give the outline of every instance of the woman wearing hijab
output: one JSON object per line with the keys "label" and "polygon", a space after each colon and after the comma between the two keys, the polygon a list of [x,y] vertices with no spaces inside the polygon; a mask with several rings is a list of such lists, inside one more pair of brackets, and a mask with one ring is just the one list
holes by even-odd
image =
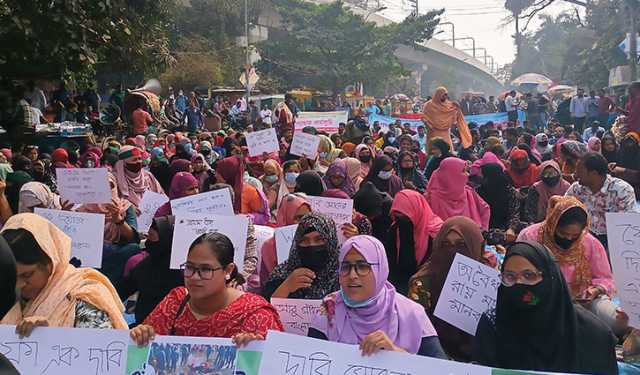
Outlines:
{"label": "woman wearing hijab", "polygon": [[536,241],[546,246],[554,256],[568,284],[570,293],[572,298],[581,302],[590,302],[590,310],[611,326],[615,323],[617,312],[609,297],[615,293],[615,287],[606,251],[600,242],[588,231],[590,218],[584,205],[574,197],[565,197],[555,196],[550,199],[548,212],[544,222],[532,225],[524,229],[518,236],[518,240],[527,240]]}
{"label": "woman wearing hijab", "polygon": [[354,157],[354,153],[356,146],[354,143],[348,142],[346,142],[342,144],[342,149],[345,153],[347,157]]}
{"label": "woman wearing hijab", "polygon": [[608,132],[603,135],[601,142],[602,154],[606,159],[609,163],[618,162],[618,145],[617,141],[615,137],[612,133]]}
{"label": "woman wearing hijab", "polygon": [[48,186],[39,182],[28,182],[22,186],[20,191],[18,213],[33,212],[35,208],[40,208],[60,210],[64,208],[60,197],[58,194],[52,193]]}
{"label": "woman wearing hijab", "polygon": [[422,120],[428,128],[427,139],[428,144],[433,137],[439,137],[443,139],[453,148],[451,137],[451,128],[456,125],[463,149],[470,148],[472,142],[472,138],[464,116],[458,104],[449,100],[448,92],[445,87],[439,87],[434,94],[432,99],[425,103],[423,109]]}
{"label": "woman wearing hijab", "polygon": [[325,189],[324,183],[318,172],[314,171],[304,171],[296,178],[296,182],[295,193],[304,193],[310,196],[320,196]]}
{"label": "woman wearing hijab", "polygon": [[423,193],[426,187],[426,182],[424,176],[417,170],[417,159],[414,153],[410,151],[401,151],[399,154],[396,172],[402,181],[403,187],[407,189],[411,189]]}
{"label": "woman wearing hijab", "polygon": [[53,165],[51,166],[55,169],[60,168],[75,168],[69,161],[69,155],[66,149],[62,148],[58,148],[53,151],[52,155],[52,159]]}
{"label": "woman wearing hijab", "polygon": [[423,195],[413,190],[406,189],[399,192],[394,199],[389,213],[392,223],[386,243],[390,268],[390,274],[389,279],[399,292],[406,295],[409,279],[429,257],[431,241],[436,236],[442,225],[442,220],[434,213]]}
{"label": "woman wearing hijab", "polygon": [[2,236],[0,236],[0,319],[12,308],[16,301],[16,284],[17,280],[16,265],[16,261],[11,249]]}
{"label": "woman wearing hijab", "polygon": [[520,221],[520,201],[517,196],[517,191],[513,186],[509,177],[503,170],[501,165],[491,163],[481,166],[482,177],[482,181],[480,186],[477,191],[481,198],[489,205],[491,213],[488,232],[485,235],[489,244],[494,245],[498,244],[503,245],[514,241],[518,233],[524,226]]}
{"label": "woman wearing hijab", "polygon": [[354,203],[354,208],[357,212],[366,216],[371,223],[372,229],[371,233],[374,237],[383,242],[387,241],[392,222],[391,218],[389,215],[393,200],[389,195],[378,190],[370,181],[363,184],[353,197]]}
{"label": "woman wearing hijab", "polygon": [[371,148],[364,144],[360,144],[355,147],[354,157],[361,162],[361,170],[360,174],[363,179],[367,177],[371,167],[372,167],[375,154],[372,152]]}
{"label": "woman wearing hijab", "polygon": [[525,150],[514,148],[511,153],[510,158],[510,165],[508,171],[509,176],[513,182],[514,187],[518,189],[531,186],[538,180],[539,174],[539,169],[535,164],[531,162],[527,153]]}
{"label": "woman wearing hijab", "polygon": [[470,218],[475,222],[484,230],[488,229],[491,215],[489,205],[471,187],[467,185],[468,180],[467,163],[461,159],[453,157],[449,157],[442,161],[439,168],[435,171],[428,183],[425,196],[434,213],[444,220],[454,216],[464,216]]}
{"label": "woman wearing hijab", "polygon": [[553,146],[549,145],[549,140],[548,136],[544,133],[540,133],[536,135],[535,140],[535,148],[540,155],[544,158],[545,154],[552,154],[553,152]]}
{"label": "woman wearing hijab", "polygon": [[602,145],[600,138],[594,136],[588,139],[587,146],[588,151],[592,152],[601,153],[602,149],[601,145]]}
{"label": "woman wearing hijab", "polygon": [[13,216],[4,226],[1,233],[7,242],[16,260],[18,279],[17,287],[20,291],[20,299],[4,317],[0,323],[16,325],[17,334],[28,337],[35,326],[89,328],[107,328],[126,329],[127,325],[122,316],[124,308],[115,290],[107,278],[97,271],[89,268],[76,268],[69,263],[71,251],[71,239],[53,224],[45,219],[35,214],[26,213]]}
{"label": "woman wearing hijab", "polygon": [[199,188],[201,190],[203,190],[204,184],[206,180],[210,175],[211,166],[207,163],[206,159],[203,154],[198,153],[193,156],[191,160],[192,172],[193,176],[198,180]]}
{"label": "woman wearing hijab", "polygon": [[271,274],[263,290],[263,295],[267,298],[319,299],[339,289],[338,278],[338,243],[335,224],[332,219],[318,213],[309,213],[300,220],[294,238],[288,260],[278,265]]}
{"label": "woman wearing hijab", "polygon": [[530,223],[537,223],[543,221],[546,215],[548,206],[549,199],[555,195],[563,196],[569,188],[570,184],[562,178],[562,173],[557,162],[551,160],[543,162],[540,166],[540,180],[533,184],[532,189],[529,189],[525,203],[524,212],[524,219]]}
{"label": "woman wearing hijab", "polygon": [[23,186],[27,183],[33,181],[32,172],[32,165],[29,159],[19,154],[14,161],[12,172],[8,173],[5,181],[6,185],[5,194],[12,210],[16,214],[19,210],[19,202],[20,192]]}
{"label": "woman wearing hijab", "polygon": [[455,257],[458,253],[474,260],[491,266],[485,251],[483,235],[478,225],[468,218],[460,216],[450,218],[444,222],[433,243],[432,251],[429,261],[422,265],[416,274],[412,276],[409,285],[409,298],[423,306],[438,333],[445,352],[454,360],[462,362],[471,362],[473,336],[435,316],[434,311],[443,289],[447,277]]}
{"label": "woman wearing hijab", "polygon": [[86,151],[88,152],[83,153],[80,158],[79,161],[80,165],[80,168],[99,168],[100,166],[100,156],[99,156],[95,153],[91,151]]}
{"label": "woman wearing hijab", "polygon": [[[169,198],[173,200],[189,196],[195,195],[199,193],[199,182],[190,172],[178,172],[173,178],[169,194]],[[167,216],[172,214],[170,201],[159,207],[154,216],[154,218]]]}
{"label": "woman wearing hijab", "polygon": [[263,191],[269,202],[270,211],[276,209],[278,205],[278,198],[281,187],[281,183],[283,183],[283,171],[280,165],[276,160],[268,159],[264,164],[264,173],[259,179],[263,187]]}
{"label": "woman wearing hijab", "polygon": [[640,196],[640,135],[635,132],[630,132],[625,136],[621,142],[619,153],[617,158],[618,162],[610,163],[609,168],[612,176],[620,178],[626,181],[633,186],[637,197]]}
{"label": "woman wearing hijab", "polygon": [[509,248],[502,267],[502,283],[498,290],[496,308],[483,314],[478,325],[474,341],[473,360],[481,365],[506,369],[589,374],[618,374],[615,349],[616,339],[608,327],[593,315],[578,305],[574,305],[566,282],[551,252],[539,243],[525,241],[516,243]]}
{"label": "woman wearing hijab", "polygon": [[576,171],[578,161],[587,151],[587,147],[581,142],[570,140],[562,143],[559,148],[560,164],[564,179],[571,183],[575,181],[574,175]]}
{"label": "woman wearing hijab", "polygon": [[320,139],[318,150],[318,163],[316,163],[316,166],[321,173],[325,173],[331,163],[330,156],[335,147],[333,143],[329,137],[324,135],[319,135]]}
{"label": "woman wearing hijab", "polygon": [[157,193],[164,194],[163,189],[153,175],[142,169],[141,151],[137,148],[132,146],[123,146],[118,153],[119,159],[114,168],[116,178],[119,192],[122,198],[126,199],[136,207],[140,204],[143,196],[146,191],[152,191]]}
{"label": "woman wearing hijab", "polygon": [[344,159],[347,170],[347,175],[349,179],[350,179],[356,193],[360,188],[363,179],[361,175],[361,162],[357,159],[352,157],[348,157]]}
{"label": "woman wearing hijab", "polygon": [[174,232],[174,216],[165,216],[154,218],[144,245],[148,255],[129,271],[127,276],[120,280],[116,285],[120,298],[124,300],[137,292],[138,296],[136,303],[135,314],[136,324],[141,324],[144,320],[171,290],[184,284],[182,271],[170,269],[171,246]]}
{"label": "woman wearing hijab", "polygon": [[346,193],[348,197],[352,197],[355,193],[355,189],[351,180],[348,175],[347,167],[346,162],[342,159],[338,159],[332,162],[323,178],[323,181],[327,189],[337,189],[341,190]]}
{"label": "woman wearing hijab", "polygon": [[255,212],[261,210],[261,203],[257,205],[253,202],[244,202],[245,195],[245,185],[249,187],[248,190],[256,188],[244,183],[244,164],[241,158],[234,156],[230,156],[219,161],[216,165],[216,179],[218,183],[225,183],[231,185],[234,191],[234,209],[239,213],[246,213],[253,212],[249,203],[254,203]]}
{"label": "woman wearing hijab", "polygon": [[394,164],[392,159],[389,156],[383,155],[376,158],[373,165],[364,181],[362,182],[370,182],[374,184],[378,190],[389,194],[393,198],[399,191],[403,189],[402,180],[394,174]]}
{"label": "woman wearing hijab", "polygon": [[422,308],[418,305],[397,292],[393,285],[387,281],[389,266],[383,244],[372,236],[360,235],[347,240],[342,246],[339,256],[339,276],[340,290],[325,297],[323,313],[315,318],[309,329],[308,336],[329,341],[355,345],[359,345],[363,355],[371,355],[382,350],[404,352],[443,359],[447,359],[439,342],[436,331]]}
{"label": "woman wearing hijab", "polygon": [[433,137],[429,142],[429,150],[430,156],[427,162],[424,175],[427,181],[430,179],[434,171],[437,170],[443,160],[449,157],[453,156],[450,151],[451,147],[448,142],[443,139],[439,137]]}
{"label": "woman wearing hijab", "polygon": [[[282,200],[276,215],[276,228],[297,224],[307,214],[311,212],[311,207],[303,194],[294,194],[287,194]],[[259,273],[260,283],[260,287],[263,288],[267,281],[271,273],[276,266],[284,261],[284,259],[277,259],[275,235],[264,241],[261,251]]]}

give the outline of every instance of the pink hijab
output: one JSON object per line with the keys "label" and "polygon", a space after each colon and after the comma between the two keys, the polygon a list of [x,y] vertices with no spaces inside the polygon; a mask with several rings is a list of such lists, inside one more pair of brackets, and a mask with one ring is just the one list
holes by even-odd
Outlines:
{"label": "pink hijab", "polygon": [[342,291],[337,292],[330,295],[327,303],[335,304],[332,316],[320,315],[310,326],[325,333],[329,341],[350,344],[359,344],[367,335],[378,330],[384,331],[394,344],[413,354],[418,353],[423,337],[437,336],[435,329],[421,306],[398,293],[393,285],[387,280],[389,273],[389,267],[386,252],[382,243],[374,237],[365,235],[358,235],[347,240],[341,248],[339,256],[340,263],[344,260],[347,254],[352,248],[358,251],[369,263],[373,264],[372,269],[375,279],[375,290],[373,295],[366,306],[355,308],[349,307],[346,302]]}
{"label": "pink hijab", "polygon": [[598,137],[592,136],[594,137],[589,138],[587,145],[588,150],[592,152],[602,153],[601,152],[601,141]]}
{"label": "pink hijab", "polygon": [[366,178],[372,165],[373,165],[373,161],[375,157],[375,155],[371,149],[365,144],[361,144],[357,145],[354,152],[355,158],[359,160],[360,153],[365,149],[369,150],[371,154],[371,158],[369,162],[367,163],[361,162],[361,168],[360,175],[363,179]]}
{"label": "pink hijab", "polygon": [[490,206],[476,193],[474,189],[467,185],[468,179],[468,175],[465,171],[466,163],[464,160],[453,157],[448,157],[443,160],[438,168],[433,174],[427,185],[425,196],[434,212],[444,220],[456,216],[464,216],[473,220],[484,230],[488,229],[490,217]]}
{"label": "pink hijab", "polygon": [[491,164],[491,163],[500,165],[505,172],[506,168],[503,163],[493,152],[486,151],[482,158],[477,160],[472,163],[470,170],[470,176],[477,176],[481,175],[481,167],[487,164]]}
{"label": "pink hijab", "polygon": [[562,172],[558,163],[553,160],[549,160],[542,163],[539,168],[541,176],[543,172],[547,167],[555,169],[558,173],[560,177],[559,182],[551,188],[541,181],[537,181],[532,185],[539,195],[537,207],[538,207],[536,221],[539,222],[544,220],[547,210],[550,198],[555,195],[564,196],[564,195],[570,186],[569,182],[562,178]]}

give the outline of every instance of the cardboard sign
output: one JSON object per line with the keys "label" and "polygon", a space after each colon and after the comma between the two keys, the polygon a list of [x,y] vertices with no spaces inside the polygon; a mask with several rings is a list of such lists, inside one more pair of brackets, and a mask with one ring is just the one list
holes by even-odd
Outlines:
{"label": "cardboard sign", "polygon": [[246,140],[249,152],[249,156],[253,157],[262,155],[264,153],[268,154],[274,152],[278,152],[280,148],[279,145],[275,128],[269,128],[264,130],[252,132],[246,134]]}
{"label": "cardboard sign", "polygon": [[275,236],[276,247],[277,259],[278,264],[283,262],[287,260],[292,246],[296,230],[297,230],[298,224],[297,224],[276,228],[274,236]]}
{"label": "cardboard sign", "polygon": [[311,206],[313,212],[317,212],[323,214],[332,218],[336,224],[337,235],[339,243],[343,243],[346,239],[341,228],[343,224],[352,222],[353,212],[353,200],[351,199],[328,198],[322,197],[309,196],[307,199]]}
{"label": "cardboard sign", "polygon": [[169,201],[169,199],[166,195],[154,192],[149,190],[145,192],[141,201],[139,207],[141,213],[137,218],[138,231],[141,233],[148,233],[149,229],[152,224],[153,219],[155,214],[160,207]]}
{"label": "cardboard sign", "polygon": [[297,156],[304,157],[311,159],[315,159],[318,153],[318,148],[320,141],[320,137],[315,135],[305,133],[301,131],[298,131],[294,133],[290,149],[290,153]]}
{"label": "cardboard sign", "polygon": [[58,189],[62,198],[74,203],[81,204],[97,203],[106,204],[112,202],[112,193],[108,178],[108,172],[106,168],[58,168],[56,171],[56,178]]}
{"label": "cardboard sign", "polygon": [[234,212],[233,203],[229,189],[220,189],[172,200],[171,201],[172,214],[176,216],[183,214],[197,214],[214,215],[233,216]]}
{"label": "cardboard sign", "polygon": [[271,303],[278,311],[281,321],[283,324],[286,332],[303,336],[307,336],[309,327],[313,320],[318,314],[319,316],[322,306],[322,300],[289,299],[287,298],[272,298]]}

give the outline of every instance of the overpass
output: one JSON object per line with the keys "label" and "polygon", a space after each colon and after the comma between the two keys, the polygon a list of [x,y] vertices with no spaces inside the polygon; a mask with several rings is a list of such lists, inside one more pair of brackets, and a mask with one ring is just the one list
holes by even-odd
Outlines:
{"label": "overpass", "polygon": [[[400,46],[394,53],[406,68],[412,71],[412,76],[420,90],[421,95],[425,97],[432,94],[438,86],[446,86],[455,97],[465,91],[483,92],[489,95],[498,94],[503,91],[504,87],[481,61],[468,54],[437,39],[433,38],[424,43],[412,46]],[[269,29],[280,29],[280,15],[276,13],[274,9],[265,9],[259,18],[257,27],[252,30],[251,40],[263,40],[269,37]],[[378,13],[374,13],[347,3],[346,5],[355,13],[366,16],[368,21],[372,21],[381,26],[396,22]],[[335,0],[307,0],[315,3],[322,4],[333,2]]]}

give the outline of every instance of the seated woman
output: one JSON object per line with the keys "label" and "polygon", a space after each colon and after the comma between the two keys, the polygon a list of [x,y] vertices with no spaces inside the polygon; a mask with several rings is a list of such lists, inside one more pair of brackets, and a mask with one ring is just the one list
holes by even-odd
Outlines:
{"label": "seated woman", "polygon": [[388,237],[386,241],[389,256],[390,272],[389,280],[401,294],[406,295],[409,277],[417,272],[419,266],[424,263],[431,253],[431,242],[436,236],[442,226],[442,220],[432,210],[425,198],[419,193],[413,190],[404,189],[397,194],[390,209],[390,215],[392,222]]}
{"label": "seated woman", "polygon": [[554,256],[567,282],[572,299],[589,305],[591,311],[612,327],[616,321],[617,311],[610,298],[615,292],[615,287],[611,270],[606,252],[603,246],[593,235],[588,232],[590,217],[584,205],[574,197],[567,196],[563,197],[554,196],[550,199],[548,213],[544,222],[529,226],[521,231],[517,241],[526,240],[536,241],[546,246]]}
{"label": "seated woman", "polygon": [[615,349],[616,338],[604,323],[578,305],[574,305],[564,277],[550,251],[538,243],[526,241],[516,243],[509,248],[502,267],[502,284],[498,290],[496,308],[484,313],[479,322],[474,341],[473,360],[482,365],[507,369],[588,374],[618,374]]}
{"label": "seated woman", "polygon": [[296,186],[294,190],[297,193],[303,193],[310,196],[321,196],[322,192],[327,188],[324,185],[322,178],[318,172],[311,170],[307,170],[299,174],[296,179]]}
{"label": "seated woman", "polygon": [[124,308],[118,297],[117,293],[107,278],[97,271],[89,268],[76,268],[69,263],[71,251],[71,239],[53,224],[42,217],[29,213],[14,215],[4,226],[1,234],[7,242],[16,260],[17,282],[16,286],[20,292],[20,299],[4,317],[0,323],[17,325],[16,331],[21,336],[29,336],[33,328],[37,326],[90,328],[107,328],[126,329],[127,325],[122,316]]}
{"label": "seated woman", "polygon": [[444,286],[445,281],[455,257],[459,253],[476,261],[484,263],[489,266],[494,267],[496,263],[495,258],[484,250],[484,240],[479,226],[470,219],[462,216],[456,216],[446,220],[433,243],[432,255],[427,263],[423,264],[415,275],[411,277],[409,284],[409,298],[423,306],[439,334],[440,340],[446,353],[454,360],[464,362],[471,362],[473,336],[464,331],[447,323],[434,315],[435,308]]}
{"label": "seated woman", "polygon": [[278,199],[278,195],[283,178],[283,171],[277,161],[272,159],[269,159],[264,162],[264,173],[259,179],[263,187],[263,191],[269,202],[269,206],[270,210],[275,210],[277,207]]}
{"label": "seated woman", "polygon": [[166,216],[154,218],[144,245],[148,255],[130,270],[127,275],[115,284],[117,290],[122,300],[138,292],[135,310],[135,318],[136,324],[141,324],[144,320],[171,290],[184,284],[184,279],[181,271],[170,269],[171,246],[174,232],[174,216]]}
{"label": "seated woman", "polygon": [[232,242],[224,234],[216,233],[204,233],[194,241],[189,248],[186,262],[181,267],[184,277],[185,287],[177,287],[170,292],[141,324],[130,331],[131,339],[139,345],[147,345],[156,334],[161,335],[207,337],[222,337],[238,339],[238,336],[250,336],[264,338],[268,330],[283,330],[277,311],[262,297],[236,289],[230,285],[244,282],[233,262],[234,250]]}
{"label": "seated woman", "polygon": [[417,167],[418,161],[416,156],[417,155],[410,151],[401,151],[399,154],[396,172],[402,181],[403,187],[406,189],[411,189],[423,193],[426,187],[426,182],[424,176],[419,172]]}
{"label": "seated woman", "polygon": [[525,221],[529,223],[538,223],[544,220],[547,212],[548,204],[550,198],[555,195],[561,196],[565,194],[571,184],[562,178],[562,173],[559,164],[552,160],[544,161],[540,166],[540,181],[533,184],[533,188],[529,190],[525,201],[524,216]]}
{"label": "seated woman", "polygon": [[346,162],[342,159],[335,159],[331,164],[327,170],[323,178],[323,182],[324,182],[327,190],[332,189],[338,189],[342,191],[347,194],[350,199],[355,193],[355,189],[351,180],[348,175]]}
{"label": "seated woman", "polygon": [[539,169],[537,165],[531,161],[529,156],[526,151],[515,147],[510,154],[510,165],[508,171],[508,173],[511,178],[513,185],[516,189],[527,188],[534,184],[539,179]]}
{"label": "seated woman", "polygon": [[348,157],[344,159],[347,169],[347,174],[353,185],[356,192],[359,190],[363,179],[361,175],[361,162],[357,159],[352,157]]}
{"label": "seated woman", "polygon": [[387,241],[392,222],[389,213],[394,200],[386,193],[380,192],[371,182],[367,182],[357,191],[353,198],[354,209],[368,218],[372,226],[371,234],[383,243]]}
{"label": "seated woman", "polygon": [[270,219],[270,213],[266,199],[262,193],[256,188],[250,184],[244,182],[244,163],[240,157],[232,156],[219,161],[216,165],[216,172],[215,176],[217,183],[226,183],[233,187],[234,195],[234,207],[237,212],[250,216],[255,224],[264,225]]}
{"label": "seated woman", "polygon": [[373,165],[363,183],[372,182],[376,188],[382,192],[388,193],[393,198],[397,193],[403,189],[402,181],[398,176],[394,174],[394,163],[390,156],[385,155],[375,158]]}
{"label": "seated woman", "polygon": [[[194,174],[187,172],[178,172],[172,179],[169,192],[169,198],[172,200],[194,195],[199,194],[199,182],[197,178],[192,175]],[[172,214],[171,205],[170,201],[159,207],[154,216],[157,217],[167,216]]]}
{"label": "seated woman", "polygon": [[339,256],[340,266],[339,277],[340,291],[326,296],[324,313],[317,316],[309,328],[308,336],[320,339],[349,344],[359,345],[363,355],[370,355],[383,350],[404,352],[443,359],[447,358],[442,349],[436,331],[422,307],[396,292],[394,286],[386,280],[390,272],[385,249],[382,243],[373,237],[364,235],[358,235],[347,240],[342,246]]}
{"label": "seated woman", "polygon": [[67,201],[63,201],[59,195],[52,192],[47,185],[39,182],[29,182],[21,186],[22,187],[19,194],[18,213],[33,213],[35,208],[39,208],[61,210],[70,210],[73,204]]}
{"label": "seated woman", "polygon": [[0,319],[12,308],[16,300],[16,261],[13,255],[12,250],[2,236],[0,236]]}
{"label": "seated woman", "polygon": [[430,156],[427,162],[424,174],[425,178],[429,180],[434,172],[439,168],[441,162],[445,159],[449,157],[453,156],[450,151],[451,147],[449,143],[440,137],[433,137],[429,142],[429,147],[428,151]]}
{"label": "seated woman", "polygon": [[354,153],[354,157],[361,162],[361,166],[360,177],[366,178],[370,170],[373,165],[373,161],[375,156],[375,154],[370,147],[365,144],[360,144],[356,146]]}
{"label": "seated woman", "polygon": [[294,238],[288,260],[278,265],[271,274],[263,290],[263,296],[268,299],[273,298],[319,299],[339,289],[337,274],[338,266],[338,244],[335,224],[332,219],[318,213],[309,213],[300,220]]}
{"label": "seated woman", "polygon": [[587,146],[580,142],[572,140],[568,140],[560,144],[559,149],[559,153],[560,165],[563,177],[567,182],[572,183],[576,181],[574,175],[576,171],[578,161],[587,151]]}
{"label": "seated woman", "polygon": [[488,230],[491,213],[489,205],[478,195],[474,189],[467,185],[469,177],[469,169],[468,165],[464,160],[454,157],[449,157],[442,161],[439,168],[435,171],[428,183],[425,196],[434,213],[444,220],[454,216],[464,216],[473,220],[484,230]]}

